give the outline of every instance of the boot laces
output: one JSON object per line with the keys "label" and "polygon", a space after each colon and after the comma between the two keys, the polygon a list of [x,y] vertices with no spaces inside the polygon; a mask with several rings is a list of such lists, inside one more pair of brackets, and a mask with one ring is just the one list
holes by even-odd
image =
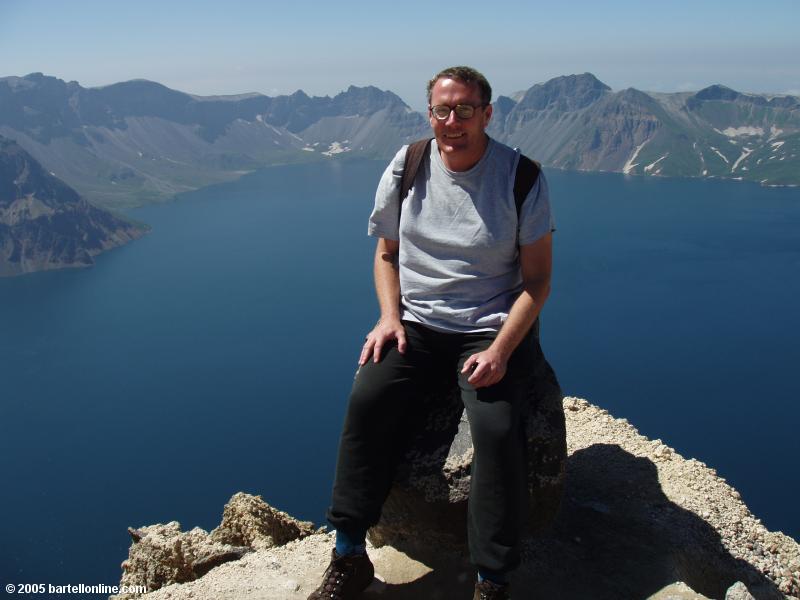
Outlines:
{"label": "boot laces", "polygon": [[341,592],[342,587],[351,574],[351,571],[340,567],[335,561],[329,567],[325,574],[325,578],[323,588],[326,594],[330,594],[331,599],[336,600]]}

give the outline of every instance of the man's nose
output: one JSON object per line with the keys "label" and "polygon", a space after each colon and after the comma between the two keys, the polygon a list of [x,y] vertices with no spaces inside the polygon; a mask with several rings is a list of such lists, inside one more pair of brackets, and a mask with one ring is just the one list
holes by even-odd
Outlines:
{"label": "man's nose", "polygon": [[454,109],[451,109],[451,110],[445,122],[446,125],[451,125],[459,121],[459,120]]}

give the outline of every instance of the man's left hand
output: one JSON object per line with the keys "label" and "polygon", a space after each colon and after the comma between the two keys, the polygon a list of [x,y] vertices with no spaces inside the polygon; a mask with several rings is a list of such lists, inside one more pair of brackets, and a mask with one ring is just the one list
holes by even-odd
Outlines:
{"label": "man's left hand", "polygon": [[506,373],[507,365],[507,358],[497,350],[490,347],[488,349],[470,356],[465,362],[461,372],[463,374],[471,373],[467,380],[472,385],[476,388],[487,387],[500,381]]}

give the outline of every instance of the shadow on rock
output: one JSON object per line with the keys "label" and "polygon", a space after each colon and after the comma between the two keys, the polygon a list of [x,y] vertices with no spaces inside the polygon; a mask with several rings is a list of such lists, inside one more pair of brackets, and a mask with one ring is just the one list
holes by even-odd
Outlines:
{"label": "shadow on rock", "polygon": [[562,502],[562,509],[550,532],[525,541],[525,566],[514,580],[522,598],[531,597],[570,599],[625,600],[646,599],[671,583],[682,581],[698,592],[711,598],[724,598],[727,589],[737,581],[743,581],[757,600],[780,599],[784,597],[773,583],[746,561],[734,558],[726,551],[716,530],[699,516],[671,502],[661,490],[656,465],[648,459],[632,455],[617,445],[595,444],[568,457],[565,495]]}
{"label": "shadow on rock", "polygon": [[470,565],[464,560],[443,557],[438,560],[435,569],[411,582],[402,584],[388,584],[375,581],[362,596],[364,600],[421,600],[447,600],[471,598],[474,586],[474,573]]}

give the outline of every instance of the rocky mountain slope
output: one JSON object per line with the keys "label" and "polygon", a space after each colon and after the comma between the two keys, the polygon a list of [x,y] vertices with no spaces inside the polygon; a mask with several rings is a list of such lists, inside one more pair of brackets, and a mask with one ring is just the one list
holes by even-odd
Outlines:
{"label": "rocky mountain slope", "polygon": [[[682,457],[660,440],[647,440],[632,425],[581,399],[564,398],[568,454],[562,508],[549,529],[525,541],[522,566],[512,578],[516,598],[550,598],[562,600],[701,600],[709,598],[733,600],[800,598],[800,545],[788,536],[767,530],[745,505],[737,492],[704,463]],[[221,525],[210,534],[197,528],[183,533],[176,522],[130,530],[134,541],[123,567],[122,585],[148,587],[147,599],[240,600],[304,600],[317,585],[328,560],[334,538],[271,508],[257,497],[237,493],[225,508]],[[387,546],[370,550],[378,577],[364,594],[365,600],[449,599],[470,597],[474,573],[462,551],[432,549],[425,561]]]}
{"label": "rocky mountain slope", "polygon": [[0,277],[56,268],[87,266],[93,264],[93,257],[103,251],[125,243],[142,235],[144,228],[117,217],[90,204],[63,182],[44,170],[41,165],[16,143],[0,137]]}
{"label": "rocky mountain slope", "polygon": [[517,101],[502,96],[495,103],[498,109],[489,131],[510,145],[519,147],[545,164],[565,169],[619,172],[642,175],[737,178],[775,185],[800,184],[800,99],[788,96],[768,98],[764,96],[741,94],[723,86],[715,85],[695,93],[650,94],[630,88],[616,93],[589,73],[557,78],[532,87]]}
{"label": "rocky mountain slope", "polygon": [[[0,134],[14,139],[46,167],[94,203],[114,208],[165,199],[181,192],[237,177],[248,170],[279,163],[359,156],[388,159],[403,143],[429,135],[426,117],[413,111],[395,94],[372,87],[351,87],[334,97],[310,97],[300,90],[289,96],[270,97],[259,94],[201,97],[179,92],[150,81],[135,80],[92,89],[37,73],[21,77],[0,77]],[[589,73],[555,78],[511,97],[497,97],[490,133],[551,167],[648,175],[738,178],[774,185],[800,184],[800,99],[790,96],[771,97],[741,93],[716,85],[695,93],[651,94],[630,88],[616,93]]]}
{"label": "rocky mountain slope", "polygon": [[57,175],[98,205],[120,207],[169,198],[177,193],[240,176],[243,172],[272,164],[326,158],[345,153],[363,156],[390,156],[403,142],[422,136],[428,127],[423,116],[410,110],[396,95],[372,87],[358,88],[353,86],[335,97],[310,97],[301,91],[274,98],[257,94],[217,97],[199,97],[172,90],[154,82],[140,80],[89,89],[40,74],[0,79],[0,133],[12,138]]}

